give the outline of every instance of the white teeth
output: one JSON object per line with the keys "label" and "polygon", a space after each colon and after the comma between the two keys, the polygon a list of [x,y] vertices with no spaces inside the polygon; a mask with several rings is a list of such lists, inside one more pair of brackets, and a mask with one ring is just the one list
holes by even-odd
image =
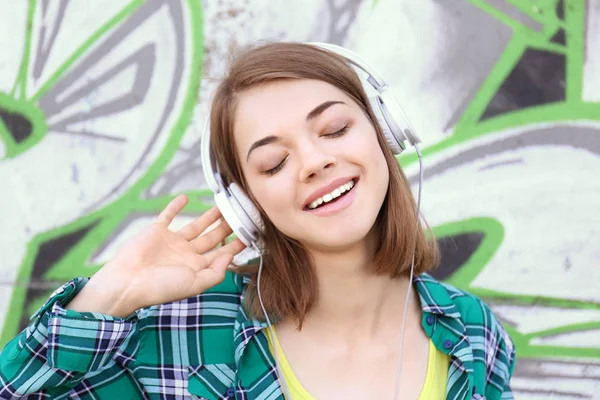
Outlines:
{"label": "white teeth", "polygon": [[335,198],[339,197],[342,194],[350,190],[354,185],[355,182],[351,181],[335,189],[331,192],[317,199],[308,205],[308,209],[313,209],[324,203],[329,202]]}

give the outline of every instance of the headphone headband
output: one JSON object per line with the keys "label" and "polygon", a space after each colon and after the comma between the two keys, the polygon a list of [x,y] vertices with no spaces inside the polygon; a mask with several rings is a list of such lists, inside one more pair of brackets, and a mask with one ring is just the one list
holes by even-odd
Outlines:
{"label": "headphone headband", "polygon": [[343,47],[328,43],[318,42],[309,42],[308,44],[318,47],[343,57],[350,63],[364,72],[369,76],[368,81],[376,90],[380,92],[385,89],[387,85],[381,76],[376,71],[376,70],[365,61],[357,54]]}

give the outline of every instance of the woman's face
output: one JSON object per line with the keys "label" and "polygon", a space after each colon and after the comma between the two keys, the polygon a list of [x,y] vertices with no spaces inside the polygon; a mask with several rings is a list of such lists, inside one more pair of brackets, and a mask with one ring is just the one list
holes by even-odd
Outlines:
{"label": "woman's face", "polygon": [[335,86],[316,80],[285,80],[250,89],[240,94],[234,124],[234,134],[238,155],[249,189],[272,223],[284,234],[297,240],[309,249],[320,251],[342,250],[363,241],[373,226],[386,194],[389,180],[389,171],[374,128],[366,115],[351,98]]}

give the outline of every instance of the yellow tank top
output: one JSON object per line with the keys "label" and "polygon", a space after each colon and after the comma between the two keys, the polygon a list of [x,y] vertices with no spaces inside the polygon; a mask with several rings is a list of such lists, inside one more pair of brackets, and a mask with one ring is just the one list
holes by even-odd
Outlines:
{"label": "yellow tank top", "polygon": [[[428,366],[424,384],[420,394],[417,400],[443,400],[446,398],[447,376],[450,363],[449,356],[438,350],[430,339],[429,344]],[[268,339],[270,351],[274,355],[274,342],[277,347],[278,351],[280,366],[291,397],[292,398],[287,400],[316,400],[302,385],[296,377],[281,347],[274,329],[275,337],[274,341],[269,328],[265,330]]]}

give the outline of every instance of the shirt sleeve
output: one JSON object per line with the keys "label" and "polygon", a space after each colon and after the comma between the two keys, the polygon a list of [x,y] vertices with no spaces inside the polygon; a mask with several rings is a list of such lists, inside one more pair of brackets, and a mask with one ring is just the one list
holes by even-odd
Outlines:
{"label": "shirt sleeve", "polygon": [[509,384],[505,387],[505,389],[500,398],[500,400],[513,400],[515,399],[512,391]]}
{"label": "shirt sleeve", "polygon": [[0,353],[0,399],[11,399],[49,390],[53,393],[62,392],[66,393],[83,379],[87,373],[94,372],[111,365],[116,357],[122,360],[133,360],[137,347],[137,315],[133,314],[126,318],[118,318],[96,313],[75,312],[64,308],[68,303],[83,287],[87,282],[88,278],[76,278],[55,291],[46,302],[31,318],[31,322],[28,327],[6,345]]}
{"label": "shirt sleeve", "polygon": [[494,391],[495,395],[490,395],[489,398],[496,398],[499,393],[502,400],[514,399],[510,384],[515,367],[516,361],[516,348],[512,339],[493,312],[480,300],[481,307],[486,315],[485,321],[486,330],[487,334],[485,335],[486,361],[488,372],[488,388]]}
{"label": "shirt sleeve", "polygon": [[501,400],[514,400],[514,396],[511,389],[510,380],[513,374],[516,362],[516,349],[512,340],[505,330],[502,328],[504,339],[503,340],[508,343],[509,364],[508,367],[508,378],[505,386],[501,396]]}

